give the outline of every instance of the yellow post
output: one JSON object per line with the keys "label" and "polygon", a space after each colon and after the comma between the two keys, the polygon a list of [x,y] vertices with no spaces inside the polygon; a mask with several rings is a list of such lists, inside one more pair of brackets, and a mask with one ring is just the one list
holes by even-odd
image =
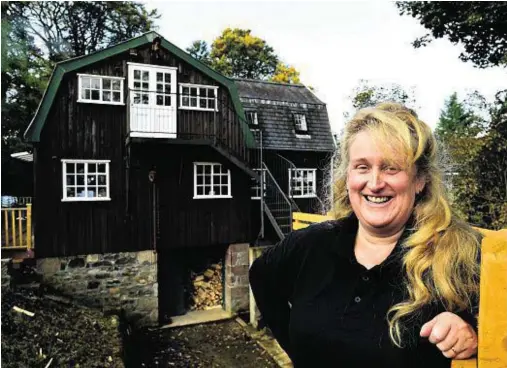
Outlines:
{"label": "yellow post", "polygon": [[27,250],[30,250],[32,247],[32,228],[31,224],[32,220],[32,204],[30,203],[28,204],[27,205],[27,220],[26,218],[27,224]]}
{"label": "yellow post", "polygon": [[4,216],[4,233],[5,243],[5,247],[9,247],[10,243],[9,235],[8,216],[8,211],[4,209],[2,209],[2,212]]}
{"label": "yellow post", "polygon": [[22,214],[23,210],[22,209],[18,209],[17,211],[18,215],[18,223],[19,241],[19,247],[23,247],[24,246],[23,241],[23,225],[22,220],[23,216]]}
{"label": "yellow post", "polygon": [[9,210],[11,213],[12,232],[13,247],[15,247],[17,246],[16,229],[15,214],[15,210],[13,209],[9,209]]}

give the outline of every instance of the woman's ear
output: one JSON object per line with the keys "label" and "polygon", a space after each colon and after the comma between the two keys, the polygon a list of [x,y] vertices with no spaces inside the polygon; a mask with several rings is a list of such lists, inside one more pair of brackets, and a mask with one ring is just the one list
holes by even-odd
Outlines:
{"label": "woman's ear", "polygon": [[415,190],[416,194],[420,194],[424,190],[426,183],[426,177],[424,176],[416,176]]}

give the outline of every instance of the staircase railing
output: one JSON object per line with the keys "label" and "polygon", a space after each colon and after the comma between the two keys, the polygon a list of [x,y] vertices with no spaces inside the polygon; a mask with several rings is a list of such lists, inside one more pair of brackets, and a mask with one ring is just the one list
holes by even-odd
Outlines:
{"label": "staircase railing", "polygon": [[266,174],[265,177],[264,211],[272,224],[278,236],[282,239],[291,232],[292,226],[292,204],[280,187],[269,169],[263,161],[262,167]]}

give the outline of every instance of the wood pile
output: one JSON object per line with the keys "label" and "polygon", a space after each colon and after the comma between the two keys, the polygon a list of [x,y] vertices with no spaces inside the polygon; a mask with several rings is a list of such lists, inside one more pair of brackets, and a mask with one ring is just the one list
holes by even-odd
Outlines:
{"label": "wood pile", "polygon": [[193,291],[192,289],[191,297],[190,310],[205,310],[222,304],[222,293],[223,289],[222,270],[223,266],[222,263],[216,263],[211,265],[201,273],[191,272]]}

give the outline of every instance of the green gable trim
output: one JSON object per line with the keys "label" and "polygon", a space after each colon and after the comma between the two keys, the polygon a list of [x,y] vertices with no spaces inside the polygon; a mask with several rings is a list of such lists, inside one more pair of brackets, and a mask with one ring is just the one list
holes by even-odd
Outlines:
{"label": "green gable trim", "polygon": [[195,59],[179,48],[166,40],[155,32],[150,32],[140,36],[92,54],[71,59],[61,62],[56,65],[37,111],[32,121],[24,134],[25,140],[29,142],[39,142],[42,130],[56,96],[57,92],[65,74],[97,62],[107,58],[150,43],[157,37],[162,38],[161,46],[165,48],[176,56],[188,63],[203,73],[225,86],[228,90],[232,100],[234,108],[240,120],[240,125],[244,134],[247,147],[252,149],[256,146],[255,141],[246,121],[245,116],[234,81],[217,72],[206,65]]}

